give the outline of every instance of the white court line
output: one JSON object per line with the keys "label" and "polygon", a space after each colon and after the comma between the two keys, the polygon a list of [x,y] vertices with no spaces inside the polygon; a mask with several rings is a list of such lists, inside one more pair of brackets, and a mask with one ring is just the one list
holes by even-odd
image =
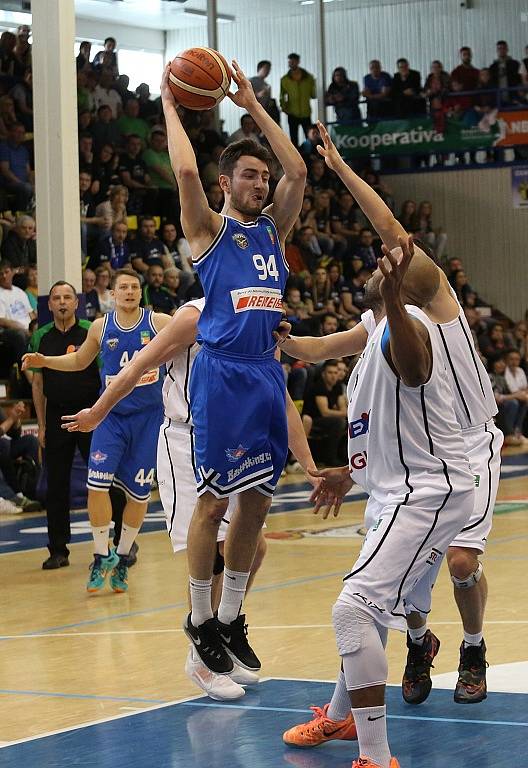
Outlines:
{"label": "white court line", "polygon": [[97,725],[123,718],[135,716],[146,712],[169,707],[174,705],[196,700],[203,697],[204,693],[151,706],[131,712],[112,716],[82,723],[73,726],[46,732],[40,734],[8,742],[0,742],[0,749],[7,748],[19,744],[37,740]]}
{"label": "white court line", "polygon": [[[43,638],[49,639],[58,638],[69,638],[125,635],[158,634],[169,634],[176,633],[180,634],[185,631],[181,628],[164,628],[160,629],[134,630],[124,630],[93,632],[41,633],[13,635],[0,635],[0,640],[28,639]],[[252,626],[251,631],[286,630],[315,629],[333,629],[333,624],[309,624],[307,625],[284,625]],[[528,624],[528,619],[526,620],[495,620],[485,621],[485,626],[500,625],[524,625]],[[456,626],[460,624],[460,621],[430,621],[431,626]]]}

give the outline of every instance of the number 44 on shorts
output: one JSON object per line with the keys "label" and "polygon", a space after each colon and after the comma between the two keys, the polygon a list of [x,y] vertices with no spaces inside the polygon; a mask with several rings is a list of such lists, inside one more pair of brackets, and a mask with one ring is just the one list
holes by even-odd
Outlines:
{"label": "number 44 on shorts", "polygon": [[154,473],[155,472],[154,467],[150,469],[146,476],[144,468],[140,468],[137,473],[134,479],[136,483],[143,487],[146,483],[150,486],[154,483]]}

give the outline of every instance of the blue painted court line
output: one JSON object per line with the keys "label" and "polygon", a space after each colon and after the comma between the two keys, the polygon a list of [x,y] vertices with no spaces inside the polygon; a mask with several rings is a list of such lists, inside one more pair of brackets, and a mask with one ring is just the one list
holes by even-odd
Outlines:
{"label": "blue painted court line", "polygon": [[[387,714],[387,719],[408,720],[415,720],[437,722],[460,723],[483,724],[487,725],[528,727],[528,722],[517,722],[451,718],[422,716],[400,715],[395,715]],[[264,706],[261,705],[253,706],[228,703],[223,704],[200,700],[196,701],[181,702],[180,706],[192,706],[216,708],[228,707],[237,709],[267,711],[288,712],[305,714],[310,712],[310,710],[304,709],[296,709],[284,707]]]}
{"label": "blue painted court line", "polygon": [[[216,703],[207,698],[157,705],[135,712],[29,739],[0,749],[2,768],[19,768],[25,764],[57,768],[72,764],[77,768],[92,768],[96,759],[97,768],[115,768],[116,761],[130,768],[142,768],[155,764],[157,768],[282,768],[349,768],[358,751],[358,742],[330,742],[312,750],[293,750],[281,741],[284,730],[311,717],[306,710],[307,703],[328,701],[334,687],[329,683],[301,680],[269,680],[247,689],[243,704]],[[402,702],[400,686],[387,688],[388,731],[391,750],[404,768],[526,768],[526,733],[511,726],[526,726],[528,717],[528,695],[490,693],[487,700],[478,706],[478,720],[473,707],[467,708],[454,704],[451,690],[433,690],[427,701],[416,710]],[[503,713],[508,713],[508,722],[500,719]]]}
{"label": "blue painted court line", "polygon": [[0,694],[11,695],[31,696],[44,697],[81,699],[103,701],[142,702],[140,703],[159,704],[167,703],[167,700],[150,699],[137,697],[110,696],[54,692],[18,690],[0,689]]}

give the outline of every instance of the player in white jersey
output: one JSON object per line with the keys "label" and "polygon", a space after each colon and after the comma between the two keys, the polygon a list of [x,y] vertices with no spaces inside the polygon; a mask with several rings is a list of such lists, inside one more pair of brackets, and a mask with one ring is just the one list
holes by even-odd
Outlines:
{"label": "player in white jersey", "polygon": [[[448,381],[454,396],[456,418],[462,429],[466,451],[475,480],[475,506],[471,518],[454,540],[447,554],[447,561],[454,587],[455,599],[462,618],[464,636],[460,650],[459,676],[453,697],[457,703],[476,703],[486,698],[486,649],[483,637],[484,612],[488,588],[478,556],[483,553],[491,529],[493,512],[500,476],[500,452],[503,441],[502,432],[493,424],[497,408],[489,377],[475,349],[471,332],[463,311],[443,272],[439,269],[440,287],[432,301],[424,307],[420,317],[439,338],[445,363]],[[321,151],[328,166],[336,171],[388,248],[398,247],[398,238],[404,238],[407,234],[380,197],[343,162],[323,126],[321,126],[325,146]],[[431,689],[430,672],[431,663],[439,648],[439,640],[426,628],[424,616],[410,616],[408,642],[409,652],[402,684],[403,696],[408,703],[418,704],[426,699]],[[427,253],[427,246],[420,246]]]}
{"label": "player in white jersey", "polygon": [[[370,526],[362,550],[333,609],[334,628],[358,739],[361,758],[354,766],[369,768],[398,768],[397,759],[391,758],[387,742],[384,697],[387,668],[384,646],[388,628],[406,629],[406,615],[411,612],[429,613],[431,599],[430,576],[452,540],[467,521],[473,507],[474,489],[460,429],[456,421],[452,395],[446,380],[439,339],[405,309],[403,302],[426,305],[438,291],[439,277],[436,267],[423,253],[412,254],[412,238],[409,244],[402,239],[403,256],[400,262],[389,253],[367,284],[366,299],[373,309],[375,325],[367,340],[364,351],[349,380],[349,467],[323,470],[324,483],[314,494],[318,506],[335,502],[334,493],[341,498],[354,481],[370,494],[365,517]],[[319,356],[317,340],[301,339],[297,343],[287,340],[283,345],[287,354],[315,361]],[[365,337],[366,328],[341,334],[341,355],[356,352],[355,339]]]}
{"label": "player in white jersey", "polygon": [[[197,498],[193,462],[193,429],[189,398],[189,380],[194,359],[201,348],[196,342],[197,324],[205,304],[205,298],[189,302],[179,309],[165,330],[156,336],[118,375],[92,408],[79,412],[67,424],[68,429],[92,430],[102,421],[114,406],[132,390],[145,371],[167,362],[167,374],[163,387],[163,398],[165,418],[159,433],[157,460],[157,474],[159,491],[174,552],[185,550],[187,545],[187,533]],[[212,673],[190,648],[186,663],[186,674],[212,698],[224,700],[238,698],[245,694],[241,685],[257,681],[257,675],[238,666],[229,676]],[[291,450],[305,471],[316,469],[297,409],[288,395],[287,402],[288,436]],[[218,533],[213,590],[213,608],[218,608],[222,584],[223,546],[230,519],[236,508],[236,494],[231,499]],[[265,555],[266,543],[261,533],[248,584],[249,589]],[[308,478],[313,485],[319,482]]]}

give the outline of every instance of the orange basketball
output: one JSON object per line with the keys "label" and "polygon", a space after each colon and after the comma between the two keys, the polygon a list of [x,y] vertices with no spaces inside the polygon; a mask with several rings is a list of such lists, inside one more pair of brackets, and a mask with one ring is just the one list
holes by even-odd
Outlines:
{"label": "orange basketball", "polygon": [[170,65],[169,84],[176,101],[184,107],[195,110],[213,109],[226,95],[229,90],[231,81],[231,71],[224,57],[218,52],[206,47],[195,47],[183,51],[174,58]]}

